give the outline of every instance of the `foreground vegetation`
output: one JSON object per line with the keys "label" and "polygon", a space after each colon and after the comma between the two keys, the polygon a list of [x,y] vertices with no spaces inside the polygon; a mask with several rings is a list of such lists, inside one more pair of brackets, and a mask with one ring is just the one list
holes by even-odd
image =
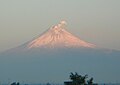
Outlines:
{"label": "foreground vegetation", "polygon": [[70,76],[68,77],[72,80],[68,82],[64,82],[65,85],[98,85],[95,83],[93,83],[93,77],[92,77],[88,80],[87,81],[88,75],[83,76],[78,74],[77,72],[73,73],[71,72]]}
{"label": "foreground vegetation", "polygon": [[[88,77],[88,75],[84,75],[84,76],[78,74],[77,72],[73,73],[71,72],[69,77],[71,81],[64,82],[64,85],[99,85],[95,83],[93,83],[93,78],[92,76],[89,80]],[[9,85],[20,85],[20,83],[18,82],[14,82]],[[45,84],[48,85],[52,85],[49,83]],[[87,81],[87,79],[88,79],[88,80]],[[27,85],[28,85],[28,84],[27,83]]]}

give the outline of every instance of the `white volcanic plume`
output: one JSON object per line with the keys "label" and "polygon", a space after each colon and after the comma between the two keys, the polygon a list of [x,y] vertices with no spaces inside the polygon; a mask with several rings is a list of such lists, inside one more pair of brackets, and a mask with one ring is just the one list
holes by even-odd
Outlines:
{"label": "white volcanic plume", "polygon": [[89,43],[82,40],[70,33],[71,32],[66,31],[65,27],[67,23],[65,21],[61,21],[58,25],[52,27],[46,32],[42,35],[40,36],[36,39],[32,41],[28,44],[28,48],[36,48],[43,47],[47,48],[48,47],[52,48],[57,47],[84,47],[93,48],[96,46],[93,44]]}

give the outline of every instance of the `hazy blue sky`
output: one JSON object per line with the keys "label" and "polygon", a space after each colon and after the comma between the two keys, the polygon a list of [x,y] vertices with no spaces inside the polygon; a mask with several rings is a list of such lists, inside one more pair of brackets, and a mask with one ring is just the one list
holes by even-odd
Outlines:
{"label": "hazy blue sky", "polygon": [[53,25],[57,24],[61,20],[66,20],[68,23],[68,30],[85,40],[95,44],[98,46],[114,49],[116,49],[120,50],[120,0],[0,0],[0,51],[4,51],[5,50],[22,44],[28,41],[37,36],[46,30]]}

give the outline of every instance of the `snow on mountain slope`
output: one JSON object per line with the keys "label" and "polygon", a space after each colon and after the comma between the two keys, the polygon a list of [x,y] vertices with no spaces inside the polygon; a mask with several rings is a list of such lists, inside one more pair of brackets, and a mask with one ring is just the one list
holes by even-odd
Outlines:
{"label": "snow on mountain slope", "polygon": [[52,27],[46,32],[42,35],[40,36],[36,39],[32,41],[28,44],[28,48],[30,49],[33,48],[46,47],[44,48],[50,47],[48,48],[61,47],[83,47],[94,48],[95,46],[95,45],[84,41],[75,36],[69,32],[65,29],[66,22],[65,21],[61,21],[58,25]]}

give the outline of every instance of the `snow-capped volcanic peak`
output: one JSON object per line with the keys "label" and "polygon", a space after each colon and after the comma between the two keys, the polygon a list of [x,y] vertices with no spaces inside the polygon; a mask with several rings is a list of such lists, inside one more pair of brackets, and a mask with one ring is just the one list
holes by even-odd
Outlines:
{"label": "snow-capped volcanic peak", "polygon": [[64,28],[66,28],[66,24],[68,24],[64,21],[62,21],[57,25],[52,27],[46,32],[42,35],[37,38],[29,43],[28,46],[28,48],[36,48],[43,47],[47,48],[47,47],[51,48],[58,47],[83,47],[94,48],[95,46],[95,45],[84,41],[73,35]]}

